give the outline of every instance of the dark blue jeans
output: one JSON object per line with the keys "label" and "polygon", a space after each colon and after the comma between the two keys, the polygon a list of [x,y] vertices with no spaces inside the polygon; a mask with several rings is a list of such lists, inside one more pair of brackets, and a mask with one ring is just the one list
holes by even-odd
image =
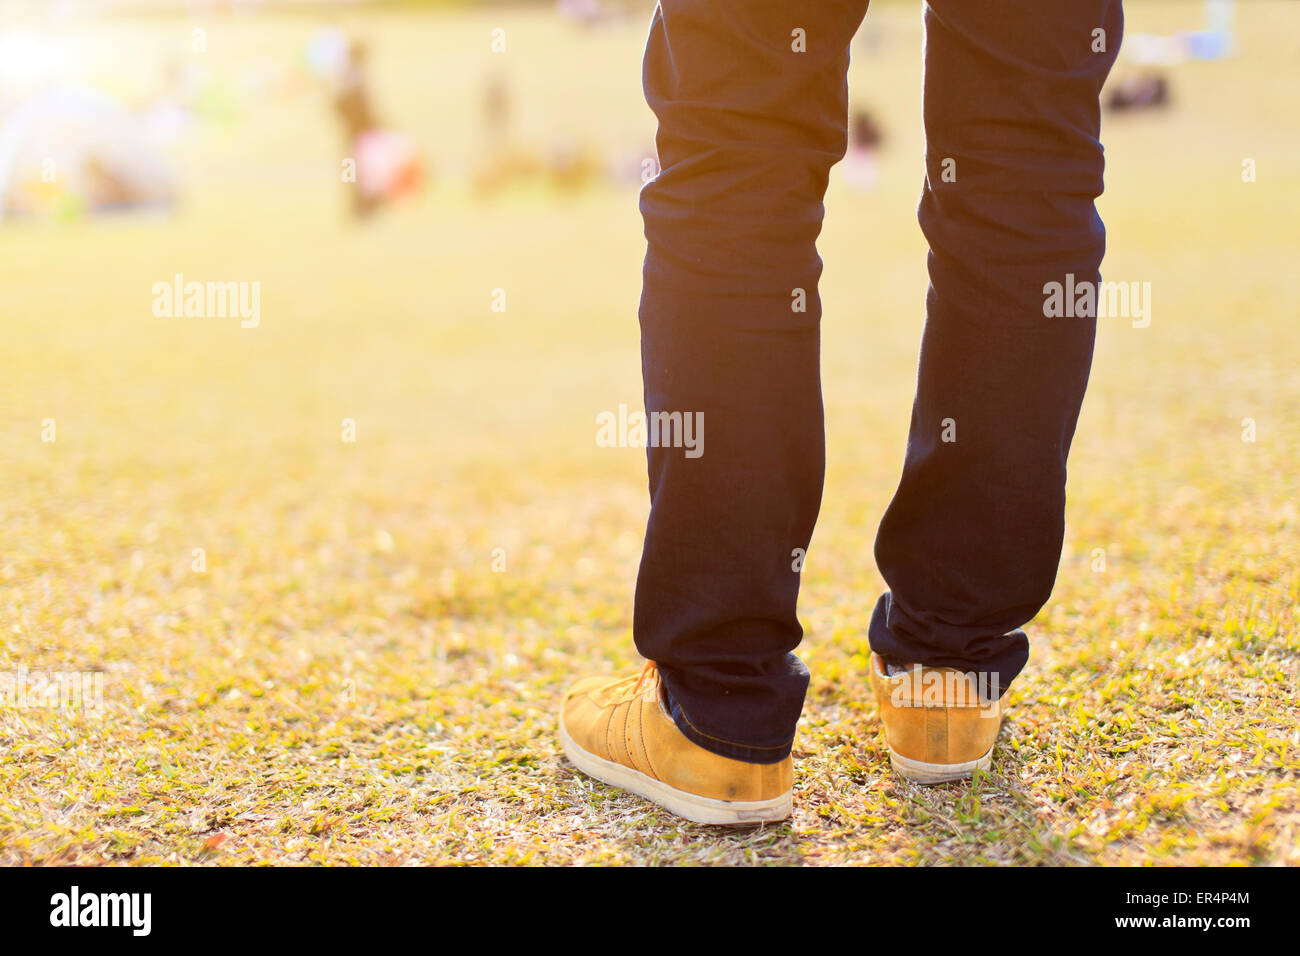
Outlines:
{"label": "dark blue jeans", "polygon": [[[658,121],[659,174],[640,194],[647,242],[640,315],[646,412],[703,413],[702,456],[662,440],[648,449],[651,507],[636,592],[633,633],[640,653],[659,664],[678,726],[696,743],[720,754],[758,763],[788,755],[808,684],[808,671],[793,652],[803,635],[796,613],[801,549],[807,549],[819,509],[824,475],[824,432],[819,370],[819,236],[828,171],[846,152],[849,44],[866,11],[866,0],[660,0],[644,57],[644,91]],[[1105,233],[1093,203],[1104,187],[1098,96],[1122,38],[1121,0],[930,0],[924,8],[926,171],[918,218],[929,243],[930,285],[910,431],[900,484],[879,528],[874,557],[889,589],[876,605],[868,636],[872,649],[896,662],[947,665],[989,674],[1003,692],[1027,661],[1026,625],[1051,595],[1060,556],[1067,457],[1090,370],[1096,320],[1044,317],[1046,283],[1098,281]]]}

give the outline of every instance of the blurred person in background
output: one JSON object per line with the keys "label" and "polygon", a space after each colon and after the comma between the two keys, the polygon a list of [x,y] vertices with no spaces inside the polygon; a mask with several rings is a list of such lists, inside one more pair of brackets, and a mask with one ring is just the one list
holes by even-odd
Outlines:
{"label": "blurred person in background", "polygon": [[843,165],[845,178],[851,187],[858,191],[868,191],[875,187],[878,177],[877,152],[883,140],[883,133],[870,112],[861,108],[853,111],[850,122],[848,150]]}
{"label": "blurred person in background", "polygon": [[418,189],[423,177],[422,163],[413,142],[405,135],[383,128],[373,108],[367,73],[367,48],[359,40],[349,43],[347,58],[338,75],[334,106],[343,124],[345,154],[355,160],[356,176],[352,207],[354,217],[359,220],[369,218],[383,202],[397,199]]}

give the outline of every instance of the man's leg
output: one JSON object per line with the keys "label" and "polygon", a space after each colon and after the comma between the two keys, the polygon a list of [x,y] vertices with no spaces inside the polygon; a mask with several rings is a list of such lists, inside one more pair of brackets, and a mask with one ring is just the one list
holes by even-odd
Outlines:
{"label": "man's leg", "polygon": [[1066,461],[1091,365],[1095,319],[1044,317],[1045,284],[1098,282],[1105,235],[1093,201],[1102,192],[1099,93],[1121,43],[1122,15],[1120,0],[930,0],[925,10],[926,37],[924,106],[927,176],[918,218],[930,245],[928,309],[903,476],[875,541],[877,563],[890,589],[877,604],[870,629],[870,646],[887,661],[945,666],[988,674],[1002,693],[1027,662],[1028,643],[1022,628],[1046,602],[1053,587],[1063,539]]}
{"label": "man's leg", "polygon": [[651,508],[636,593],[633,633],[641,655],[656,662],[670,696],[673,721],[690,740],[711,752],[758,764],[782,761],[788,754],[808,682],[808,671],[792,652],[803,635],[796,614],[799,574],[820,504],[824,469],[824,436],[819,372],[820,260],[816,250],[829,168],[846,152],[848,46],[866,10],[866,0],[823,0],[806,6],[778,0],[662,0],[653,20],[644,61],[644,92],[658,119],[659,176],[643,188],[640,202],[648,242],[640,313],[646,410],[703,416],[703,455],[692,459],[675,447],[648,448]]}

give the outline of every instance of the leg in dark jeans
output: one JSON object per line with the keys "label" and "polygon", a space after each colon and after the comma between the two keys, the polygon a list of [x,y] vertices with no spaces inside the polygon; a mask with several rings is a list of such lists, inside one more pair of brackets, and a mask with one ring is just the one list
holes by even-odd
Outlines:
{"label": "leg in dark jeans", "polygon": [[660,175],[640,194],[648,246],[640,313],[646,410],[704,414],[703,455],[689,460],[678,447],[648,449],[652,505],[636,592],[634,631],[639,652],[656,663],[671,696],[675,722],[692,741],[717,753],[755,762],[776,762],[788,756],[809,673],[793,652],[803,634],[795,612],[799,581],[797,549],[807,549],[819,507],[824,469],[824,438],[819,373],[820,259],[815,248],[829,168],[846,152],[848,46],[865,12],[866,0],[824,0],[803,6],[780,0],[662,0],[653,20],[644,62],[644,91],[659,120]]}
{"label": "leg in dark jeans", "polygon": [[[659,664],[677,724],[692,741],[719,754],[770,763],[787,756],[809,677],[793,651],[803,634],[796,616],[798,551],[807,547],[820,503],[824,457],[819,371],[818,235],[828,170],[846,148],[848,44],[865,10],[864,0],[797,5],[771,0],[663,0],[652,24],[645,60],[645,93],[658,118],[661,175],[641,192],[648,247],[641,310],[646,411],[704,413],[704,454],[693,460],[673,446],[648,449],[652,508],[637,587],[634,630],[639,651]],[[920,217],[931,246],[931,289],[915,411],[904,476],[877,540],[879,565],[892,591],[877,608],[870,635],[873,648],[897,660],[996,670],[1004,686],[1025,662],[1024,625],[1049,595],[1060,549],[1064,463],[1086,380],[1094,330],[1088,320],[1043,320],[1043,284],[1095,277],[1104,238],[1092,204],[1101,187],[1097,94],[1120,38],[1118,0],[945,0],[928,8],[926,111],[929,179]],[[1093,29],[1108,30],[1107,53],[1092,53]],[[946,418],[955,423],[956,442],[942,441]],[[954,160],[955,182],[944,181],[945,159]]]}
{"label": "leg in dark jeans", "polygon": [[1051,282],[1097,282],[1106,238],[1093,201],[1102,192],[1103,154],[1099,139],[1099,93],[1120,45],[1123,18],[1119,0],[931,0],[926,8],[924,115],[927,139],[927,177],[918,217],[930,245],[927,317],[902,480],[879,528],[875,551],[878,567],[891,590],[879,599],[870,627],[870,644],[888,661],[949,666],[986,673],[1002,693],[1028,660],[1028,642],[1022,628],[1051,596],[1063,538],[1066,462],[1091,364],[1096,319],[1044,317],[1044,286]]}

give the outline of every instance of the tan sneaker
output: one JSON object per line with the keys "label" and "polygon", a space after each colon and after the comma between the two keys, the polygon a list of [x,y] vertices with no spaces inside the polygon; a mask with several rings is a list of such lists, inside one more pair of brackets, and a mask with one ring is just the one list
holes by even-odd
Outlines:
{"label": "tan sneaker", "polygon": [[703,749],[683,735],[665,709],[659,674],[653,662],[647,662],[639,676],[583,678],[569,690],[560,707],[559,736],[566,756],[581,771],[604,782],[639,795],[690,821],[707,824],[744,825],[785,820],[792,809],[792,759],[788,756],[777,764],[755,764],[732,759]]}
{"label": "tan sneaker", "polygon": [[974,675],[951,668],[914,666],[893,676],[887,673],[884,661],[875,652],[871,656],[871,682],[885,732],[892,767],[905,778],[920,784],[942,783],[971,776],[975,769],[987,770],[991,764],[991,754],[1000,727],[1005,698],[989,700],[981,696]]}

